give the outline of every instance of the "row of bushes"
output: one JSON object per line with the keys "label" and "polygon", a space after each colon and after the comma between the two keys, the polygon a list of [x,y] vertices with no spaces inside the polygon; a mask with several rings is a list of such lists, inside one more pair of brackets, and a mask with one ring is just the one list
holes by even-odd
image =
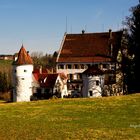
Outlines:
{"label": "row of bushes", "polygon": [[12,61],[10,60],[0,60],[0,99],[9,100],[11,98],[11,94],[10,94],[12,87],[12,74],[11,76],[12,70]]}

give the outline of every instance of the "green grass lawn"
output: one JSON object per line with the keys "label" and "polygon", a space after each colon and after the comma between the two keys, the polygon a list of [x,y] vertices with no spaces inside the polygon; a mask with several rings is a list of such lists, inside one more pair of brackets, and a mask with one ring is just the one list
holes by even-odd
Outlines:
{"label": "green grass lawn", "polygon": [[85,140],[90,140],[94,139],[103,140],[140,140],[140,94],[132,94],[132,95],[113,97],[109,97],[90,99],[59,99],[42,101],[19,103],[8,103],[0,102],[0,140],[64,140],[74,139]]}

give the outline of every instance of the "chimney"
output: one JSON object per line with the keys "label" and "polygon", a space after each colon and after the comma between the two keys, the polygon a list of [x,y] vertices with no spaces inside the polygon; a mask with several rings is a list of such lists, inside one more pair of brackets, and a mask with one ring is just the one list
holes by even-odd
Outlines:
{"label": "chimney", "polygon": [[82,30],[82,34],[86,33],[85,32],[85,30]]}
{"label": "chimney", "polygon": [[42,66],[40,66],[39,71],[40,74],[42,74]]}
{"label": "chimney", "polygon": [[112,31],[113,30],[109,29],[109,38],[112,39]]}

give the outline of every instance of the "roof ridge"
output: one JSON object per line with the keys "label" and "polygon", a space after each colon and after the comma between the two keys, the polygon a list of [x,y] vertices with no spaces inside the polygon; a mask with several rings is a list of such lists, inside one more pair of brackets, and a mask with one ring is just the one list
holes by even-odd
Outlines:
{"label": "roof ridge", "polygon": [[[93,34],[91,35],[97,34],[101,34],[99,35],[104,34],[108,34],[110,33],[106,31],[104,32],[85,32],[84,34],[80,33],[68,33],[65,35],[90,35]],[[123,31],[119,30],[117,31],[112,31],[112,33],[118,33]]]}

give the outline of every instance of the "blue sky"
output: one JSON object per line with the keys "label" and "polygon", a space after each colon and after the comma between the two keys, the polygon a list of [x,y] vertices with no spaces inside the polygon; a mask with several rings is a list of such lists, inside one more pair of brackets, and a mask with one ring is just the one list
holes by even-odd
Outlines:
{"label": "blue sky", "polygon": [[80,33],[84,28],[88,32],[99,32],[108,31],[110,27],[114,31],[118,30],[122,28],[122,22],[125,18],[125,17],[130,15],[129,8],[138,4],[138,0],[0,0],[0,54],[12,54],[18,52],[22,44],[22,42],[26,49],[30,51],[30,53],[35,52],[52,53],[58,50],[60,46],[64,34],[67,30],[67,33]]}

